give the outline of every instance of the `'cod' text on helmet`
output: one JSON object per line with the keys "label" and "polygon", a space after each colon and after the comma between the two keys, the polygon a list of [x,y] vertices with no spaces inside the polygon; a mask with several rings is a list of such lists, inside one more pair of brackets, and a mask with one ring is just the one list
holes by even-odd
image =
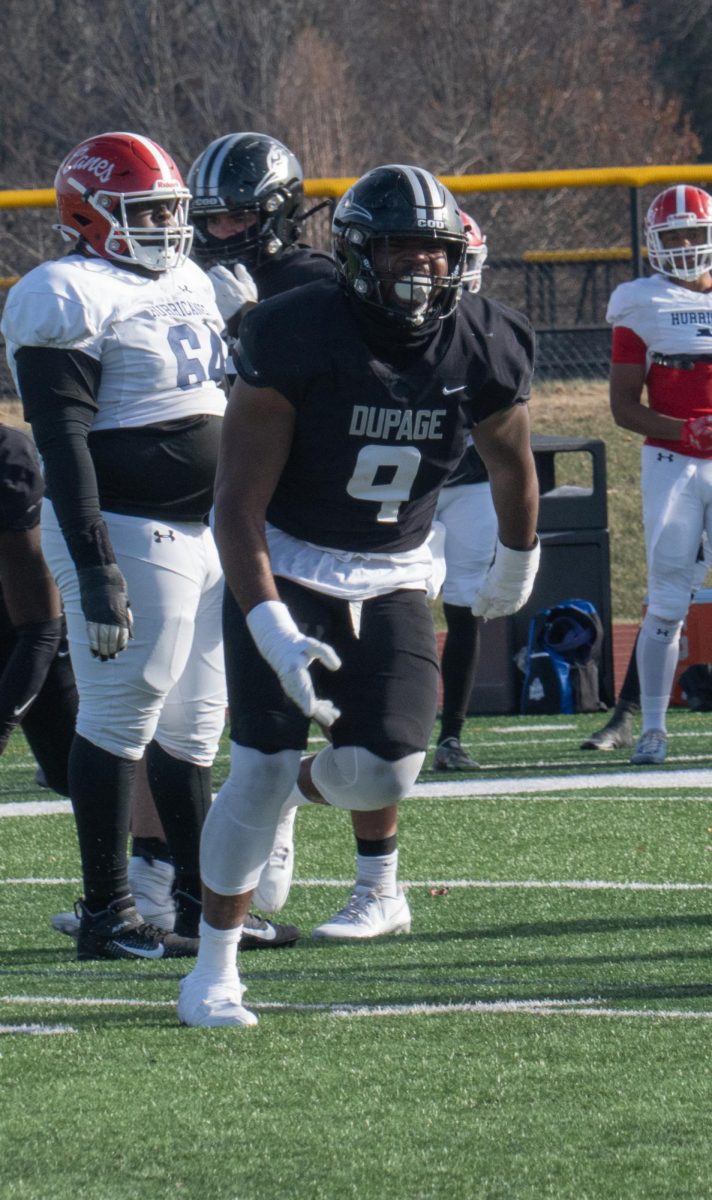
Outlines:
{"label": "'cod' text on helmet", "polygon": [[667,276],[693,282],[712,268],[712,196],[702,188],[686,185],[676,185],[666,189],[654,199],[648,210],[645,221],[645,233],[650,265],[656,271]]}
{"label": "'cod' text on helmet", "polygon": [[[197,158],[188,172],[187,183],[192,196],[190,214],[195,230],[194,257],[205,268],[218,264],[232,266],[238,261],[251,271],[298,241],[301,230],[300,213],[304,192],[302,168],[294,154],[276,138],[254,132],[227,134],[212,141]],[[244,227],[232,236],[220,239],[208,231],[208,218],[228,214],[243,218]]]}
{"label": "'cod' text on helmet", "polygon": [[416,166],[389,164],[370,170],[345,193],[335,209],[332,224],[332,243],[338,278],[347,291],[378,320],[401,328],[417,330],[427,322],[448,317],[454,310],[461,294],[467,238],[453,195],[429,172]]}
{"label": "'cod' text on helmet", "polygon": [[[59,167],[55,179],[59,223],[56,227],[66,240],[75,242],[89,254],[160,273],[178,266],[190,252],[192,233],[187,217],[189,193],[174,161],[161,147],[145,136],[128,132],[108,132],[82,141],[65,158]],[[162,224],[134,224],[135,214],[139,209],[158,204],[165,205],[172,215]]]}

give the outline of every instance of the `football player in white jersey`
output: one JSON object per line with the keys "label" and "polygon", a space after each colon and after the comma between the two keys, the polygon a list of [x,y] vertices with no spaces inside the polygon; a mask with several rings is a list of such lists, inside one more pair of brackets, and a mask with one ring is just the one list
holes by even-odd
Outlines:
{"label": "football player in white jersey", "polygon": [[[386,921],[391,934],[409,930],[410,912],[389,849],[398,803],[408,793],[422,766],[437,708],[438,661],[428,595],[437,592],[442,576],[430,535],[438,490],[461,459],[471,431],[488,468],[499,527],[495,559],[471,605],[475,615],[487,618],[515,612],[531,593],[539,558],[536,524],[538,492],[526,407],[532,370],[533,334],[524,316],[462,289],[465,231],[452,195],[428,172],[417,167],[390,165],[372,170],[347,191],[335,210],[332,227],[337,279],[318,281],[261,302],[243,317],[216,484],[216,536],[227,579],[224,628],[231,725],[231,771],[206,819],[201,842],[204,905],[198,962],[182,984],[177,1014],[186,1025],[252,1027],[258,1018],[244,1007],[236,960],[242,920],[272,846],[281,811],[296,785],[311,799],[371,817],[383,843],[377,875],[358,884],[341,918],[366,930],[370,920]],[[302,760],[311,717],[331,729],[331,741],[309,761]]]}
{"label": "football player in white jersey", "polygon": [[680,633],[694,584],[701,535],[712,536],[712,196],[696,186],[676,185],[657,195],[646,215],[645,230],[649,262],[655,273],[618,286],[611,296],[606,318],[613,327],[610,402],[616,424],[643,435],[641,479],[648,576],[648,610],[641,627],[637,652],[643,730],[630,760],[637,764],[659,764],[665,760],[667,748],[666,715],[679,652]]}
{"label": "football player in white jersey", "polygon": [[[210,770],[223,727],[226,698],[220,626],[222,575],[213,537],[204,519],[211,505],[219,435],[224,410],[222,322],[209,279],[188,257],[192,232],[187,219],[188,193],[173,160],[148,137],[120,131],[86,139],[71,151],[59,167],[55,181],[60,231],[73,247],[66,257],[37,266],[9,292],[2,323],[11,368],[43,462],[48,494],[42,513],[42,549],[61,590],[80,700],[69,766],[69,788],[76,818],[84,881],[77,949],[78,959],[183,956],[196,953],[200,894],[195,847],[211,797]],[[178,905],[174,933],[165,933],[145,923],[134,905],[127,879],[126,851],[132,775],[145,749],[151,783],[175,864]]]}
{"label": "football player in white jersey", "polygon": [[[480,621],[471,611],[470,597],[476,593],[494,555],[497,537],[497,520],[485,467],[470,438],[465,455],[440,492],[436,508],[436,519],[444,527],[445,580],[443,586],[443,608],[447,629],[441,664],[443,699],[440,730],[432,767],[436,771],[471,771],[479,765],[461,745],[460,735],[467,714],[478,662]],[[486,240],[477,222],[468,213],[460,212],[467,237],[466,261],[462,287],[474,294],[480,291],[487,252]]]}

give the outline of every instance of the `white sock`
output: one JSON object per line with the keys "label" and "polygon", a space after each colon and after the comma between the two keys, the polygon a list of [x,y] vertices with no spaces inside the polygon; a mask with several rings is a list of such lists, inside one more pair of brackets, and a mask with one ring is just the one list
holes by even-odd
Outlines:
{"label": "white sock", "polygon": [[201,917],[199,927],[200,945],[195,967],[195,971],[203,971],[211,975],[231,977],[237,976],[237,951],[243,928],[242,924],[234,928],[223,930],[212,927]]}
{"label": "white sock", "polygon": [[679,628],[676,623],[659,621],[661,626],[670,626],[672,635],[665,641],[650,635],[644,622],[640,633],[637,652],[637,662],[640,681],[640,698],[642,721],[642,733],[654,729],[665,731],[667,714],[675,671],[679,657]]}
{"label": "white sock", "polygon": [[397,881],[398,851],[396,850],[389,854],[381,856],[366,856],[356,853],[356,883],[361,884],[367,884],[370,888],[379,887],[388,895],[396,896],[397,892]]}

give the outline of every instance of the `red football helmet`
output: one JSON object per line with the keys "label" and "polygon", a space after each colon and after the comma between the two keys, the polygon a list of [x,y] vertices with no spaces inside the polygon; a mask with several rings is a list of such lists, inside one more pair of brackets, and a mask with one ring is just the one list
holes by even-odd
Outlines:
{"label": "red football helmet", "polygon": [[474,293],[479,292],[482,281],[482,271],[488,252],[486,244],[486,239],[476,221],[469,215],[461,210],[460,215],[467,237],[467,245],[465,259],[465,265],[462,277],[462,284],[465,289]]}
{"label": "red football helmet", "polygon": [[[695,280],[712,268],[712,196],[701,188],[685,185],[677,185],[666,189],[654,199],[648,210],[645,221],[645,232],[649,261],[653,269],[665,275],[685,280]],[[700,229],[704,230],[703,241],[676,247],[664,245],[661,236],[668,231]]]}
{"label": "red football helmet", "polygon": [[[174,162],[164,150],[149,138],[128,132],[111,132],[82,141],[66,157],[57,171],[55,185],[60,222],[56,227],[67,240],[81,240],[92,254],[125,263],[129,261],[155,272],[162,272],[181,264],[190,252],[192,233],[187,216],[190,195]],[[174,209],[175,221],[167,226],[131,226],[131,207],[165,199]]]}

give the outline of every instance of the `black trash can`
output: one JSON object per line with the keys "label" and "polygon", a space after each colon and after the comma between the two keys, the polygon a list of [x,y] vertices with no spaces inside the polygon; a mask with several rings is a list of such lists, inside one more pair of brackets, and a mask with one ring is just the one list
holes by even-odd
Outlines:
{"label": "black trash can", "polygon": [[541,563],[531,598],[516,615],[489,621],[468,712],[481,715],[519,712],[523,676],[514,663],[514,655],[527,644],[529,623],[537,611],[573,597],[593,602],[604,626],[604,641],[601,662],[601,698],[608,706],[614,703],[609,535],[607,525],[607,487],[605,442],[597,438],[531,436],[541,495],[538,528],[541,545]]}

